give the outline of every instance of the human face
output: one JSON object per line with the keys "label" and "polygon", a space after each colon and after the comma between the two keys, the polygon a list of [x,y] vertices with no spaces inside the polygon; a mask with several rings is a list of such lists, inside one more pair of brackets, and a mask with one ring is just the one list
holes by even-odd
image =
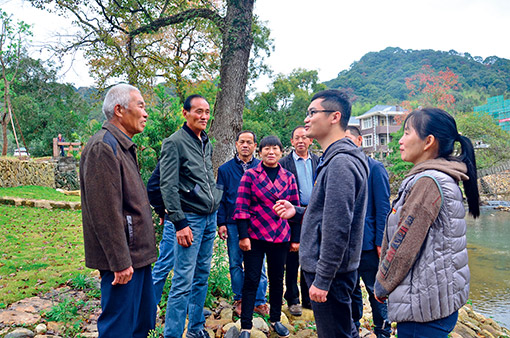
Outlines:
{"label": "human face", "polygon": [[240,135],[239,134],[239,139],[237,140],[235,144],[237,152],[241,160],[245,161],[245,162],[250,160],[257,145],[254,141],[254,137],[253,134],[249,133],[244,133]]}
{"label": "human face", "polygon": [[200,135],[201,131],[204,131],[210,118],[210,110],[208,102],[204,98],[197,97],[191,100],[191,107],[189,111],[183,110],[183,114],[187,122],[188,127],[198,136]]}
{"label": "human face", "polygon": [[314,140],[306,136],[306,132],[305,128],[299,128],[294,131],[294,134],[291,140],[291,144],[295,149],[296,153],[300,156],[305,156],[307,155],[309,146],[312,144],[313,141]]}
{"label": "human face", "polygon": [[282,154],[282,152],[279,146],[275,145],[269,145],[267,146],[262,148],[259,153],[261,157],[263,164],[267,166],[268,167],[275,167],[277,166]]}
{"label": "human face", "polygon": [[146,123],[148,115],[145,109],[145,103],[143,98],[138,91],[134,90],[130,92],[130,100],[126,109],[120,105],[117,106],[121,113],[119,119],[120,126],[123,132],[131,138],[136,134],[140,133],[144,130]]}
{"label": "human face", "polygon": [[414,128],[406,122],[404,129],[404,134],[399,141],[401,155],[401,159],[404,161],[413,163],[415,165],[428,159],[428,155],[425,151],[427,143],[426,139],[422,140],[419,136]]}
{"label": "human face", "polygon": [[[308,113],[304,120],[305,126],[305,135],[310,138],[316,138],[321,144],[321,140],[325,138],[329,133],[332,127],[331,119],[335,118],[335,114],[340,114],[340,112],[327,113],[325,112],[317,112],[313,114]],[[308,108],[308,112],[320,111],[327,110],[321,105],[324,99],[318,98],[310,103]]]}
{"label": "human face", "polygon": [[351,133],[349,129],[347,129],[345,133],[345,137],[348,138],[353,141],[353,143],[359,147],[362,145],[362,136],[356,136]]}

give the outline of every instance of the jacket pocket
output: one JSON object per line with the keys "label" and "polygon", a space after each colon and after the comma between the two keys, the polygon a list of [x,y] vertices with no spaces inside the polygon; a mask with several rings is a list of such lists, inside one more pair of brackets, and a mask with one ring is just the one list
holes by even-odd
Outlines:
{"label": "jacket pocket", "polygon": [[134,233],[132,217],[131,215],[127,215],[126,217],[127,229],[126,227],[127,234],[128,244],[130,247],[133,246],[134,242]]}

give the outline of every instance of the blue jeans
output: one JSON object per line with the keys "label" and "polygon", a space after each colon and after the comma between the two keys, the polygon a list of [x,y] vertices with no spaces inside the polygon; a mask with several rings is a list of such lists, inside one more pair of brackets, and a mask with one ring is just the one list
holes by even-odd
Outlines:
{"label": "blue jeans", "polygon": [[449,333],[453,330],[457,322],[458,316],[458,311],[456,311],[449,316],[434,321],[422,323],[414,322],[399,322],[397,325],[397,333],[399,338],[447,338]]}
{"label": "blue jeans", "polygon": [[[378,338],[383,337],[390,337],[391,331],[391,324],[387,319],[387,303],[379,303],[374,296],[374,286],[379,263],[379,259],[376,248],[373,250],[362,251],[360,265],[358,269],[358,274],[363,280],[369,297],[369,301],[371,306],[374,325],[374,332]],[[360,325],[359,321],[362,317],[363,313],[363,302],[360,281],[358,278],[357,284],[352,297],[352,301],[353,321],[358,329]]]}
{"label": "blue jeans", "polygon": [[[239,246],[239,238],[237,224],[227,224],[227,244],[232,290],[234,294],[234,300],[242,300],[242,291],[244,279],[243,257],[243,253]],[[265,268],[265,263],[262,266],[262,271],[255,299],[255,307],[266,303],[267,279]]]}
{"label": "blue jeans", "polygon": [[[322,303],[311,301],[313,311],[316,323],[318,338],[327,338],[331,337],[338,338],[359,338],[359,334],[357,329],[352,320],[351,307],[351,296],[355,286],[357,278],[357,271],[343,273],[337,273],[333,279],[329,289],[326,302]],[[315,274],[304,271],[304,275],[307,283],[310,287],[315,279]]]}
{"label": "blue jeans", "polygon": [[175,263],[171,289],[168,297],[164,336],[166,338],[181,338],[183,333],[187,314],[189,319],[188,328],[188,332],[192,333],[196,333],[204,328],[205,320],[203,313],[203,308],[208,289],[208,280],[210,269],[213,247],[216,231],[216,212],[206,215],[202,215],[191,213],[185,213],[188,224],[193,234],[193,241],[191,246],[187,248],[182,247],[181,245],[175,244],[174,249],[176,259]]}
{"label": "blue jeans", "polygon": [[156,317],[156,306],[151,275],[151,266],[148,265],[144,267],[135,269],[131,280],[126,284],[111,285],[114,278],[114,272],[110,271],[100,271],[101,277],[101,304],[102,312],[98,319],[97,325],[100,338],[114,338],[123,337],[146,338],[150,329],[154,329]]}
{"label": "blue jeans", "polygon": [[174,247],[176,240],[175,228],[172,222],[171,223],[165,215],[162,238],[159,247],[159,257],[152,270],[152,276],[156,301],[158,305],[160,303],[165,283],[169,273],[174,267],[175,258],[174,251]]}

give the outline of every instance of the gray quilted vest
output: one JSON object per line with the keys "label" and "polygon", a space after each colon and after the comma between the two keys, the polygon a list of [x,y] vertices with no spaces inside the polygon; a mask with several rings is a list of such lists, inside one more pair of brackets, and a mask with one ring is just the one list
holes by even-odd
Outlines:
{"label": "gray quilted vest", "polygon": [[433,178],[437,183],[442,196],[442,204],[438,217],[431,226],[416,261],[400,285],[388,297],[388,316],[391,321],[400,322],[410,321],[421,322],[427,322],[446,317],[462,307],[468,300],[470,275],[468,264],[468,255],[466,247],[466,225],[464,218],[466,212],[462,202],[462,194],[460,188],[451,176],[436,170],[427,170],[409,177],[402,183],[398,196],[393,205],[394,213],[390,213],[387,220],[387,234],[389,243],[397,230],[400,213],[406,196],[416,181],[421,177],[427,176]]}

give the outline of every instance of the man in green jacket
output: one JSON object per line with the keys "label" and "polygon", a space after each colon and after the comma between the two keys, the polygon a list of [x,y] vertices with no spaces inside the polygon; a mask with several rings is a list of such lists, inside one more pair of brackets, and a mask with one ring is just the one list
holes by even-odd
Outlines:
{"label": "man in green jacket", "polygon": [[160,162],[160,185],[165,207],[168,213],[170,221],[174,224],[178,243],[175,247],[175,263],[171,289],[168,297],[164,337],[182,338],[187,314],[189,320],[187,338],[208,337],[204,327],[205,321],[203,309],[208,287],[207,281],[209,274],[216,228],[216,216],[223,192],[216,187],[212,163],[212,146],[205,131],[210,115],[209,105],[205,98],[199,95],[191,95],[185,101],[183,107],[183,115],[187,121],[182,128],[163,141]]}

